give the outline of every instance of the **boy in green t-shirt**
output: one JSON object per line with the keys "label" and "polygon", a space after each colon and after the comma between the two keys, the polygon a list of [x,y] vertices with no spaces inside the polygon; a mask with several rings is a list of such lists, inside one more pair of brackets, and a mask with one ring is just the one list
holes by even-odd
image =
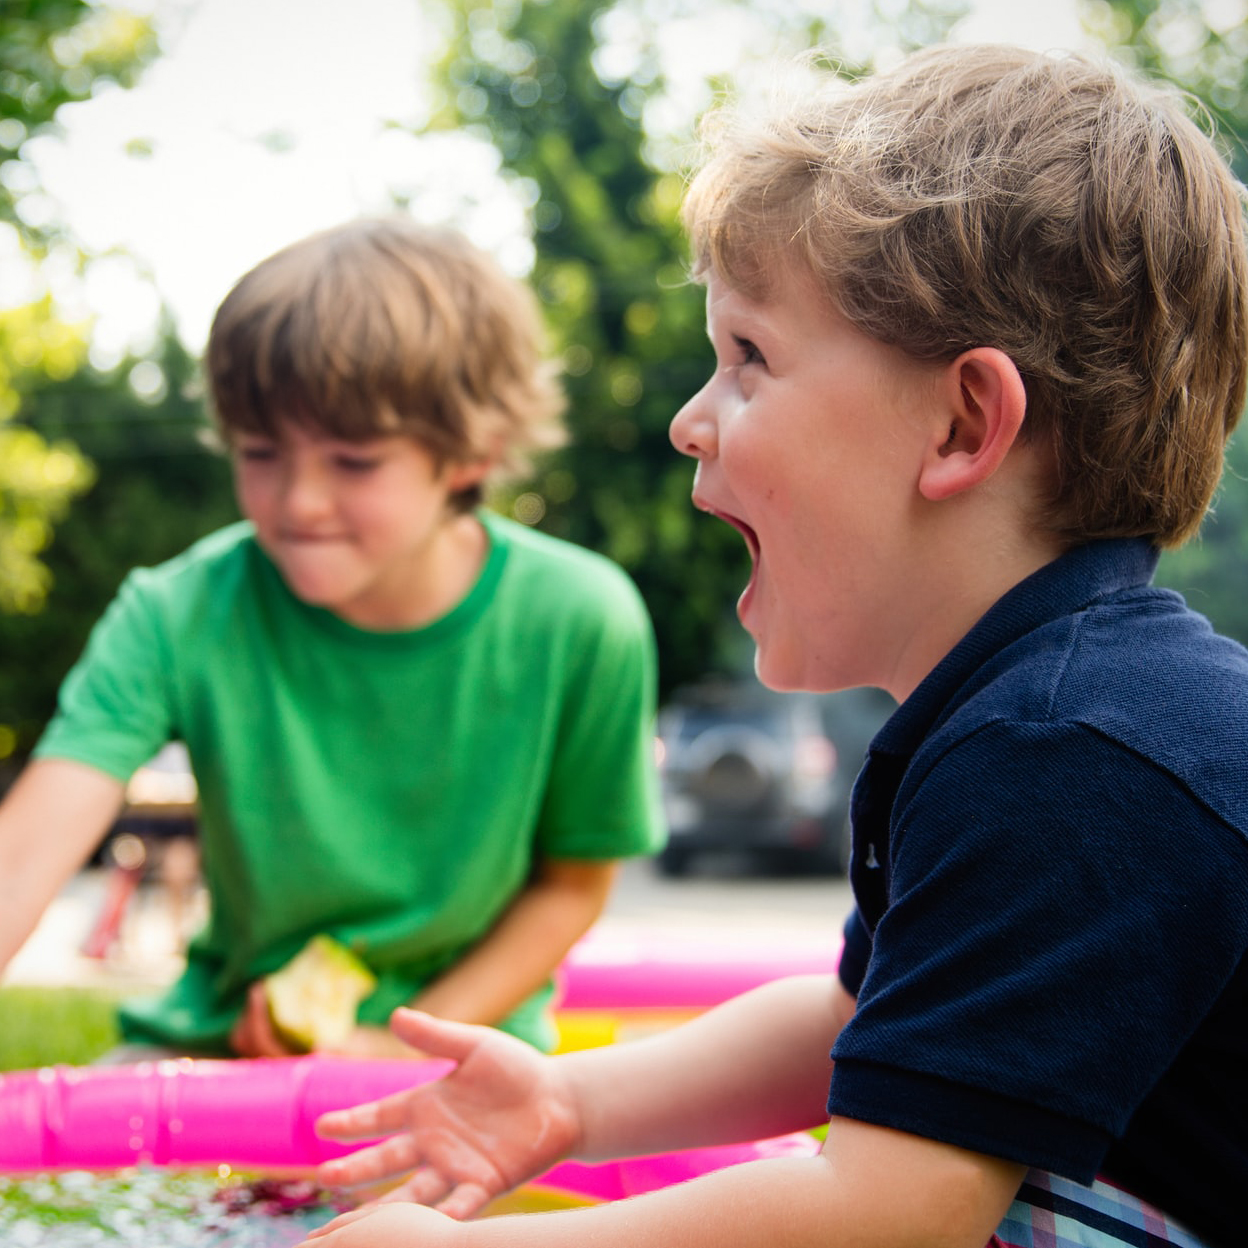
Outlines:
{"label": "boy in green t-shirt", "polygon": [[56,891],[85,860],[120,809],[128,776],[171,737],[186,742],[199,786],[202,858],[211,916],[189,947],[186,972],[165,996],[122,1008],[126,1041],[180,1052],[274,1057],[289,1051],[271,1023],[262,982],[322,933],[352,948],[378,981],[341,1051],[357,1055],[409,1054],[383,1027],[393,1007],[410,1002],[448,1019],[498,1025],[540,1047],[553,1046],[550,973],[603,909],[618,857],[652,852],[661,840],[651,746],[656,672],[652,627],[632,582],[605,559],[505,520],[480,507],[484,486],[559,439],[560,393],[540,352],[539,314],[529,292],[458,234],[395,218],[359,221],[309,237],[273,255],[241,279],[216,313],[206,356],[214,410],[232,461],[243,522],[209,536],[163,566],[131,572],[62,688],[58,712],[0,810],[0,968],[15,953]]}

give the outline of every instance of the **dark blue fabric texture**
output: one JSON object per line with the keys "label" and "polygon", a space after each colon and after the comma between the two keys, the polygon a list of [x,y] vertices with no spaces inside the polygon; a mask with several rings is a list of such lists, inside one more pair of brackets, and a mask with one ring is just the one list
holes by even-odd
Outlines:
{"label": "dark blue fabric texture", "polygon": [[1157,555],[1147,543],[1123,539],[1078,547],[1024,581],[999,601],[898,710],[874,740],[855,788],[852,877],[858,909],[847,924],[841,978],[859,1006],[835,1046],[828,1112],[909,1131],[1089,1182],[1098,1172],[1114,1179],[1217,1243],[1245,1242],[1234,1222],[1248,1174],[1248,651],[1219,635],[1176,594],[1150,586]]}

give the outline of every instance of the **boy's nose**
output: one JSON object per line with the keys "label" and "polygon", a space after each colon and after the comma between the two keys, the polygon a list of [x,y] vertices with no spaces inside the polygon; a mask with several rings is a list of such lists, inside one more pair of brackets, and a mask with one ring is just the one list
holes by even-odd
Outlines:
{"label": "boy's nose", "polygon": [[699,459],[714,455],[717,450],[717,428],[707,395],[707,386],[687,401],[672,420],[669,429],[669,437],[674,447],[683,454]]}
{"label": "boy's nose", "polygon": [[288,521],[293,524],[308,523],[315,521],[327,513],[330,503],[330,492],[322,474],[300,467],[291,467],[284,475],[281,498],[283,510]]}

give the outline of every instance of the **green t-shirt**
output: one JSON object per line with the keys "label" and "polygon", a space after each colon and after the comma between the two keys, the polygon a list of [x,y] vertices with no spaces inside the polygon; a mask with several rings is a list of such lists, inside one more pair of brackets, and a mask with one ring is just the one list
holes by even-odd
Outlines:
{"label": "green t-shirt", "polygon": [[[221,1053],[250,983],[286,963],[314,933],[326,932],[355,949],[378,975],[379,986],[360,1009],[361,1022],[379,1023],[484,935],[527,881],[538,858],[604,860],[653,852],[662,841],[652,747],[656,664],[652,627],[633,582],[605,558],[481,511],[491,548],[477,583],[458,607],[423,629],[395,633],[368,632],[294,598],[244,523],[218,531],[163,566],[131,572],[62,687],[58,713],[37,746],[37,756],[73,759],[125,780],[171,737],[185,741],[199,786],[201,845],[211,918],[189,947],[186,974],[160,999],[127,1005],[121,1017],[127,1039]],[[544,1048],[552,1042],[548,987],[500,1025]]]}

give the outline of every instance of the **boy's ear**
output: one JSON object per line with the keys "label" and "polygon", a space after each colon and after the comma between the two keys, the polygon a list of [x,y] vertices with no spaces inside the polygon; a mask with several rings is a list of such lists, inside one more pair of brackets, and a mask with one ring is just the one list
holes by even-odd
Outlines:
{"label": "boy's ear", "polygon": [[921,495],[930,501],[942,501],[987,480],[1000,466],[1019,436],[1026,411],[1026,395],[1022,378],[1010,357],[998,349],[983,347],[966,351],[945,368],[938,383],[942,417],[923,460],[918,483]]}
{"label": "boy's ear", "polygon": [[446,483],[450,494],[456,494],[480,484],[489,474],[494,466],[494,460],[489,457],[471,460],[450,462],[446,469]]}

